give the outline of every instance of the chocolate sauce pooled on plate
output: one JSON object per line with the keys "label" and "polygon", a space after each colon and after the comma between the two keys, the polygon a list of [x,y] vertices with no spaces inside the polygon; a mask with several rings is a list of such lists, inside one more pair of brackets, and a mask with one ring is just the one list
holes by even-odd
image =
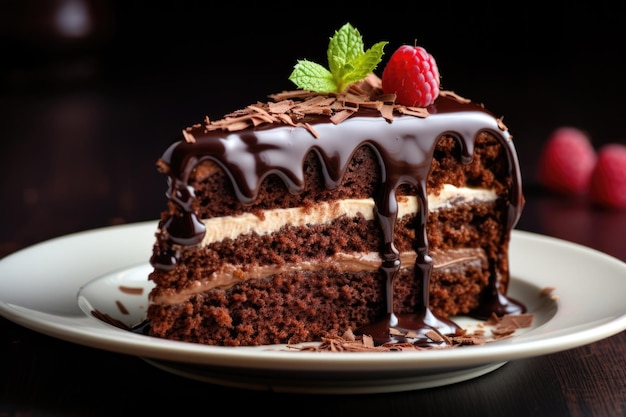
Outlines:
{"label": "chocolate sauce pooled on plate", "polygon": [[[383,181],[375,199],[375,215],[384,239],[380,271],[386,278],[386,317],[356,330],[355,334],[368,334],[379,344],[411,341],[417,345],[429,345],[433,343],[425,334],[433,331],[452,336],[459,328],[454,322],[435,316],[429,309],[428,289],[433,262],[430,256],[426,232],[428,209],[426,183],[437,141],[444,134],[453,137],[461,146],[463,163],[471,163],[476,136],[483,131],[490,131],[503,145],[507,152],[512,196],[506,218],[506,227],[512,229],[518,221],[522,208],[521,178],[513,143],[507,131],[492,114],[479,105],[460,100],[452,95],[441,94],[435,103],[427,108],[428,116],[396,115],[390,122],[374,110],[363,107],[340,123],[334,124],[325,116],[307,116],[306,121],[313,130],[276,123],[255,128],[231,132],[220,130],[207,131],[205,125],[198,125],[186,130],[187,139],[174,143],[161,157],[168,166],[170,188],[168,195],[185,215],[164,219],[161,226],[167,231],[172,244],[195,245],[201,241],[205,232],[205,226],[192,210],[194,195],[188,183],[189,175],[197,164],[206,158],[217,162],[230,176],[238,199],[244,204],[254,201],[263,180],[270,174],[278,174],[291,193],[299,193],[305,186],[302,160],[312,151],[318,155],[323,168],[326,188],[332,189],[340,184],[354,150],[363,145],[370,146],[380,160]],[[393,283],[401,265],[400,255],[394,244],[393,233],[398,213],[396,189],[405,183],[418,189],[418,206],[415,248],[417,252],[415,272],[422,287],[415,311],[410,314],[396,314],[393,310]],[[498,290],[500,283],[496,273],[492,271],[486,298],[476,314],[478,318],[489,317],[493,311],[498,315],[522,313],[526,311],[523,305],[502,295]],[[177,260],[174,252],[165,250],[150,259],[155,268],[171,269]]]}

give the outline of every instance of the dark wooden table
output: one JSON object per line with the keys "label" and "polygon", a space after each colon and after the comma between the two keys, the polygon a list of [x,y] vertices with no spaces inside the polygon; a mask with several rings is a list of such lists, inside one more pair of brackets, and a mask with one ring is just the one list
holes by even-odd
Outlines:
{"label": "dark wooden table", "polygon": [[[0,257],[39,242],[82,230],[155,219],[164,204],[165,180],[155,169],[155,160],[182,128],[198,121],[211,110],[219,115],[287,86],[284,81],[266,84],[243,80],[240,74],[224,81],[209,78],[211,63],[193,73],[184,59],[167,66],[168,71],[177,67],[177,73],[152,71],[149,78],[130,64],[116,64],[130,75],[111,83],[102,73],[103,69],[90,56],[14,67],[4,73],[0,100]],[[242,390],[193,381],[157,369],[139,358],[86,347],[45,336],[0,317],[0,416],[108,416],[129,414],[131,407],[146,415],[190,415],[223,412],[242,414],[338,415],[515,416],[626,416],[626,335],[625,331],[588,345],[548,355],[509,362],[500,369],[476,379],[447,386],[407,392],[366,395],[306,395]],[[537,114],[526,111],[539,91],[518,87],[537,83],[520,84],[521,76],[511,64],[506,71],[481,75],[467,70],[454,74],[447,65],[447,88],[456,82],[469,87],[461,92],[493,104],[513,131],[520,154],[527,204],[518,229],[549,235],[589,246],[626,261],[626,212],[607,212],[591,206],[588,202],[551,195],[536,185],[533,177],[539,145],[551,129],[566,122],[585,121],[588,128],[604,135],[603,140],[619,139],[620,125],[608,123],[621,112],[615,105],[579,108],[571,96],[555,93],[542,96],[553,110]],[[576,72],[554,74],[556,87],[579,80],[586,67]],[[243,92],[237,98],[228,98],[235,82],[243,83]],[[618,65],[601,71],[624,76]],[[589,302],[593,304],[593,292],[608,289],[595,289],[590,281]],[[619,97],[619,90],[614,90],[603,97]],[[586,92],[584,83],[576,85],[582,95]],[[498,89],[511,90],[506,96]]]}

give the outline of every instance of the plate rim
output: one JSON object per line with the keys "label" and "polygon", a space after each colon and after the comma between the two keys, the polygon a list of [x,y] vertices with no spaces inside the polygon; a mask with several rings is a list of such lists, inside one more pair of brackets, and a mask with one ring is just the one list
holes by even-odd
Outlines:
{"label": "plate rim", "polygon": [[[387,355],[379,352],[296,352],[270,351],[242,348],[196,345],[189,343],[158,339],[132,333],[103,323],[99,325],[81,312],[78,316],[52,314],[8,302],[0,292],[0,315],[11,321],[35,331],[60,339],[94,348],[159,360],[164,360],[204,365],[224,365],[238,368],[265,369],[295,369],[311,372],[320,370],[325,371],[341,372],[360,369],[365,362],[369,371],[385,372],[405,370],[412,371],[468,367],[543,355],[586,345],[616,334],[626,329],[626,306],[617,316],[607,317],[602,323],[574,334],[568,333],[551,337],[549,346],[541,336],[519,344],[495,344],[437,351],[430,350]],[[89,238],[104,238],[115,234],[140,235],[139,241],[148,241],[149,250],[158,221],[145,221],[82,231],[44,241],[10,254],[0,260],[0,277],[6,268],[30,254],[57,247],[68,241],[76,243]],[[553,237],[515,229],[512,233],[512,248],[518,242],[528,242],[541,246],[557,247],[562,250],[573,251],[589,256],[603,264],[609,264],[626,272],[626,263],[610,255],[580,244]],[[99,273],[85,278],[83,284],[103,274]],[[119,265],[111,270],[134,266],[128,265]],[[0,290],[4,280],[0,278]]]}

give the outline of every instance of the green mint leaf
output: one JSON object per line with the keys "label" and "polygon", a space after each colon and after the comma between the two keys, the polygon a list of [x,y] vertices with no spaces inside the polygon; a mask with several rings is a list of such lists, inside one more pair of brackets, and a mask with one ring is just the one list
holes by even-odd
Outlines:
{"label": "green mint leaf", "polygon": [[335,75],[336,83],[337,81],[338,91],[343,91],[349,84],[363,79],[375,69],[382,59],[383,53],[383,49],[387,42],[379,42],[364,53],[356,56],[342,68],[342,71]]}
{"label": "green mint leaf", "polygon": [[327,57],[331,74],[338,74],[342,71],[344,67],[357,57],[364,53],[364,46],[360,32],[347,22],[342,28],[335,32],[334,36],[330,40],[327,52]]}
{"label": "green mint leaf", "polygon": [[332,92],[337,90],[337,86],[334,78],[330,71],[318,64],[307,60],[299,60],[289,78],[289,80],[295,83],[301,89],[319,92]]}
{"label": "green mint leaf", "polygon": [[299,88],[311,91],[323,93],[335,92],[342,93],[349,84],[362,80],[375,69],[382,59],[384,46],[389,42],[379,42],[366,51],[359,31],[347,22],[334,35],[330,40],[328,47],[327,54],[329,69],[311,61],[299,60],[289,78]]}

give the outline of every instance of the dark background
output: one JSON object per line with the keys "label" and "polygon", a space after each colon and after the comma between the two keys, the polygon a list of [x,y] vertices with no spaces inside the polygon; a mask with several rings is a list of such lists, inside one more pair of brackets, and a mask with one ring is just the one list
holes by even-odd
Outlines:
{"label": "dark background", "polygon": [[[295,87],[287,79],[297,59],[306,58],[325,65],[328,39],[347,21],[361,31],[366,48],[381,40],[389,41],[383,63],[400,44],[417,42],[435,55],[442,77],[442,86],[484,104],[507,123],[518,149],[527,192],[534,192],[536,163],[541,144],[555,127],[572,124],[588,132],[596,146],[609,142],[626,142],[623,129],[626,89],[626,35],[622,24],[625,6],[617,2],[554,2],[513,4],[468,2],[453,6],[439,2],[385,3],[369,5],[322,3],[263,3],[263,7],[193,1],[157,2],[90,0],[0,0],[0,46],[2,53],[0,80],[0,136],[4,150],[0,155],[0,231],[7,237],[0,254],[34,242],[73,231],[156,218],[164,203],[165,179],[155,171],[154,161],[181,130],[206,116],[217,117],[274,93]],[[66,15],[69,31],[64,34],[57,18]],[[51,214],[59,223],[39,232]]]}
{"label": "dark background", "polygon": [[[536,185],[535,170],[542,144],[554,128],[569,124],[587,130],[596,146],[610,142],[625,143],[626,51],[625,6],[619,2],[453,2],[424,1],[363,4],[341,2],[269,3],[253,6],[205,1],[147,2],[124,0],[0,0],[0,257],[37,242],[88,229],[156,219],[165,204],[166,179],[156,171],[155,161],[184,128],[208,116],[217,117],[293,86],[287,79],[297,59],[306,58],[325,64],[328,39],[347,21],[361,31],[366,47],[386,39],[385,59],[401,44],[417,42],[435,55],[442,77],[442,87],[483,103],[508,124],[518,150],[527,201],[518,228],[583,244],[626,261],[626,210],[612,212],[591,206],[588,200],[557,196]],[[125,415],[132,405],[139,405],[146,415],[196,415],[198,402],[188,399],[245,398],[230,408],[243,414],[275,412],[277,403],[300,415],[335,414],[465,416],[624,416],[625,333],[564,352],[513,361],[495,372],[475,380],[427,390],[357,396],[314,396],[246,391],[179,378],[154,367],[137,358],[55,339],[0,317],[0,415],[59,416]],[[594,303],[595,281],[591,275],[589,285],[579,284]],[[57,20],[64,15],[65,35]],[[103,255],[93,248],[94,258]]]}

